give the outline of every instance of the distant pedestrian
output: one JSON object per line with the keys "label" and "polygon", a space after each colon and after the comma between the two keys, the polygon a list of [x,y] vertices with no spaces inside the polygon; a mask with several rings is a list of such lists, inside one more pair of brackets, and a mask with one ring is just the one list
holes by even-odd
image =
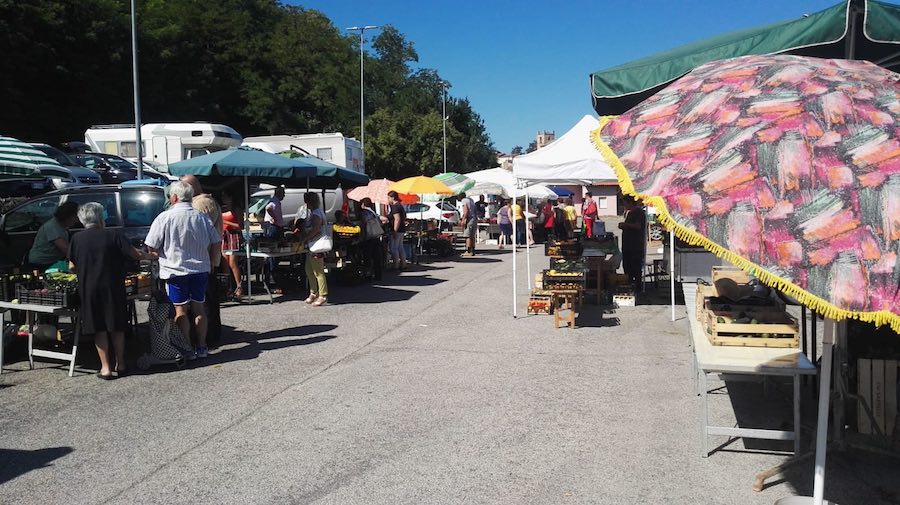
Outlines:
{"label": "distant pedestrian", "polygon": [[618,225],[622,232],[622,246],[623,268],[624,272],[628,277],[636,292],[640,290],[646,242],[645,233],[645,214],[639,202],[627,196],[624,200],[625,212],[624,221]]}
{"label": "distant pedestrian", "polygon": [[461,213],[461,223],[463,227],[463,236],[465,237],[466,251],[462,254],[465,256],[473,256],[475,251],[475,244],[477,232],[477,208],[475,202],[464,193],[460,193],[461,200],[460,201],[462,210]]}
{"label": "distant pedestrian", "polygon": [[363,198],[360,202],[358,209],[360,221],[361,221],[364,235],[364,240],[362,244],[363,253],[372,266],[373,276],[376,281],[381,281],[384,264],[384,258],[382,242],[382,237],[384,233],[379,217],[374,210],[374,204],[370,198]]}
{"label": "distant pedestrian", "polygon": [[512,227],[511,214],[511,209],[508,201],[504,200],[503,199],[501,208],[497,211],[497,220],[500,231],[499,242],[499,249],[504,249],[504,245],[511,244]]}
{"label": "distant pedestrian", "polygon": [[207,319],[204,305],[209,274],[212,264],[217,262],[221,254],[221,236],[219,230],[215,229],[208,216],[193,209],[191,205],[193,190],[189,184],[182,181],[171,183],[170,198],[171,208],[161,214],[153,221],[144,243],[159,257],[160,276],[167,284],[169,298],[175,307],[175,322],[184,335],[190,335],[192,314],[197,340],[197,357],[203,358],[207,356]]}
{"label": "distant pedestrian", "polygon": [[391,255],[391,259],[394,269],[403,270],[406,266],[406,255],[403,240],[406,229],[406,212],[400,201],[399,194],[395,191],[389,191],[388,196],[390,206],[390,210],[387,223],[389,232],[389,251]]}
{"label": "distant pedestrian", "polygon": [[485,200],[485,196],[480,194],[479,199],[475,204],[477,209],[477,218],[480,220],[486,218],[487,212],[488,204]]}
{"label": "distant pedestrian", "polygon": [[540,214],[538,220],[543,223],[543,224],[546,239],[548,242],[557,237],[556,236],[555,232],[556,228],[555,209],[549,198],[544,200],[540,210]]}
{"label": "distant pedestrian", "polygon": [[594,201],[592,193],[589,191],[585,193],[584,201],[582,207],[582,217],[584,225],[585,237],[590,238],[594,237],[594,224],[598,216],[598,209],[595,201]]}
{"label": "distant pedestrian", "polygon": [[566,199],[561,199],[566,220],[566,229],[570,238],[574,238],[578,229],[577,224],[578,217],[576,209],[573,204],[573,199],[570,197]]}
{"label": "distant pedestrian", "polygon": [[[273,195],[264,207],[263,234],[265,238],[272,241],[279,242],[283,239],[285,226],[282,208],[282,200],[284,200],[286,192],[284,187],[276,187]],[[274,272],[276,265],[275,261],[271,257],[267,261],[267,282],[273,286],[276,284]],[[276,286],[272,292],[280,294],[282,290]]]}
{"label": "distant pedestrian", "polygon": [[[305,271],[310,293],[305,302],[314,306],[322,306],[327,302],[328,288],[324,268],[324,253],[317,253],[307,252],[306,256]],[[323,229],[326,224],[326,217],[321,207],[319,196],[314,193],[306,193],[303,198],[309,210],[309,214],[304,224],[300,239],[308,248],[313,243],[324,233]]]}
{"label": "distant pedestrian", "polygon": [[526,241],[525,218],[522,205],[519,203],[523,200],[514,200],[511,206],[511,210],[513,219],[513,230],[515,234],[515,239],[518,246],[524,246]]}

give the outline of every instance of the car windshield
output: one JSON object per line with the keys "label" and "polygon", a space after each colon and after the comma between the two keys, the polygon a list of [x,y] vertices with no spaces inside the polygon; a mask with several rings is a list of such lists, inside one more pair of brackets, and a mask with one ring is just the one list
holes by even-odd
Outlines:
{"label": "car windshield", "polygon": [[110,156],[101,158],[111,166],[117,169],[136,169],[136,166],[132,163],[122,158],[113,156]]}

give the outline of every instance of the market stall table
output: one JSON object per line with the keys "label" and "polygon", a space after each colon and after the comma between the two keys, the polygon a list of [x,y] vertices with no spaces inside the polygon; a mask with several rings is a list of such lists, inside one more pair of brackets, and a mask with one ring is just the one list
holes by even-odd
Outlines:
{"label": "market stall table", "polygon": [[[5,328],[5,312],[12,310],[17,310],[26,312],[26,322],[28,326],[28,356],[30,369],[34,369],[34,357],[42,357],[64,361],[69,363],[69,377],[73,376],[80,331],[77,328],[77,309],[58,306],[31,304],[22,304],[0,301],[0,328]],[[76,328],[72,349],[70,353],[60,352],[34,348],[33,341],[33,335],[34,315],[38,313],[71,318]],[[3,347],[0,343],[0,373],[2,373],[3,353]]]}
{"label": "market stall table", "polygon": [[[265,277],[265,265],[268,259],[275,260],[303,255],[305,251],[301,250],[293,250],[282,252],[269,252],[251,251],[250,258],[260,260],[256,262],[260,269],[256,272],[258,279],[260,276]],[[247,254],[245,250],[232,250],[228,251],[224,251],[223,255],[246,258]],[[270,299],[270,304],[274,302],[274,298],[264,278],[263,279],[263,286]],[[253,273],[251,270],[245,273],[248,286],[249,287]],[[252,304],[252,296],[248,293],[247,302]],[[254,264],[251,260],[250,264],[252,269]]]}
{"label": "market stall table", "polygon": [[[800,376],[805,375],[816,375],[817,369],[802,352],[795,348],[784,348],[717,346],[711,344],[693,309],[696,301],[697,285],[693,283],[684,283],[683,288],[689,322],[693,354],[692,364],[698,393],[701,398],[701,415],[702,457],[708,457],[708,436],[713,435],[774,440],[794,440],[794,454],[800,454]],[[708,417],[707,378],[708,374],[722,374],[793,377],[793,408],[794,424],[793,431],[711,426]]]}

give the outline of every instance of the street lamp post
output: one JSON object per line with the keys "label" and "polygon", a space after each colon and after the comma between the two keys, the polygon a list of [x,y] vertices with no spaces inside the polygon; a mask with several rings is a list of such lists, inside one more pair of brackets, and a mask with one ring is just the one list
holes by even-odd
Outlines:
{"label": "street lamp post", "polygon": [[141,134],[140,103],[139,94],[138,50],[137,47],[138,40],[137,35],[137,19],[136,0],[131,0],[131,18],[132,40],[133,74],[134,107],[136,144],[137,166],[137,179],[143,179],[143,149]]}
{"label": "street lamp post", "polygon": [[364,124],[364,32],[367,30],[379,29],[381,27],[374,25],[366,25],[364,26],[355,26],[347,28],[346,30],[351,32],[358,31],[360,40],[359,47],[360,45],[360,136],[361,148],[363,152],[363,156],[365,155]]}
{"label": "street lamp post", "polygon": [[446,173],[447,171],[447,149],[446,126],[447,119],[448,119],[446,111],[446,91],[448,84],[446,81],[441,81],[442,89],[442,115],[443,137],[443,172]]}

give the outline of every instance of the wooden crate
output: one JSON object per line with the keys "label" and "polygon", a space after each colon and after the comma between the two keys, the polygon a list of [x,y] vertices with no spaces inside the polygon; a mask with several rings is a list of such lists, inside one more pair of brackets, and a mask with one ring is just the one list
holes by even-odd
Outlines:
{"label": "wooden crate", "polygon": [[[746,310],[741,312],[713,310],[704,309],[704,316],[700,319],[711,345],[758,347],[799,348],[799,333],[797,320],[785,312],[772,308],[761,307],[756,310]],[[732,322],[742,313],[752,319],[757,319],[758,324]],[[722,318],[726,322],[720,322],[718,318]]]}
{"label": "wooden crate", "polygon": [[[897,401],[898,360],[869,359],[859,358],[857,368],[857,391],[870,407],[879,430],[891,439],[895,431],[898,410]],[[857,410],[858,421],[857,426],[859,434],[873,434],[877,432],[870,419],[863,408],[859,406]]]}

